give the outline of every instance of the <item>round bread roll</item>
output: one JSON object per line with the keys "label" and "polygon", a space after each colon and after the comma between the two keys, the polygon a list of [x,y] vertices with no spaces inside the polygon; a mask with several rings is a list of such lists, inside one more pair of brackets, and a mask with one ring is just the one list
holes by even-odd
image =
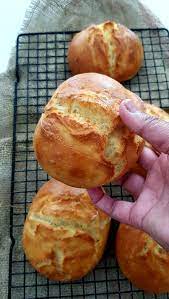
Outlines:
{"label": "round bread roll", "polygon": [[96,72],[104,74],[109,76],[121,82],[129,79],[133,77],[138,71],[141,66],[143,59],[143,48],[141,42],[136,34],[124,26],[116,23],[112,21],[107,21],[101,24],[90,26],[74,36],[70,44],[68,51],[68,60],[70,69],[74,75],[75,74],[90,72]]}
{"label": "round bread roll", "polygon": [[60,85],[45,108],[36,128],[34,136],[34,148],[37,159],[46,172],[54,178],[70,186],[87,188],[94,187],[107,183],[120,177],[131,168],[137,160],[140,152],[143,146],[143,139],[131,132],[123,123],[119,115],[119,105],[123,99],[130,98],[138,105],[142,108],[143,103],[136,95],[126,89],[118,82],[104,75],[92,73],[78,75],[70,78]]}
{"label": "round bread roll", "polygon": [[144,232],[127,225],[121,224],[118,230],[116,238],[116,256],[121,270],[128,279],[137,287],[151,293],[164,293],[169,291],[169,253],[165,250],[147,234]]}
{"label": "round bread roll", "polygon": [[86,190],[70,187],[52,179],[41,187],[34,199],[29,211],[24,227],[23,234],[23,246],[26,256],[34,268],[43,275],[53,280],[63,281],[67,281],[79,279],[85,275],[96,266],[102,256],[107,240],[110,224],[110,217],[94,206]]}
{"label": "round bread roll", "polygon": [[[144,104],[145,108],[145,113],[149,114],[150,115],[161,119],[162,120],[169,122],[169,114],[167,112],[160,108],[152,104],[146,103]],[[132,167],[131,171],[138,174],[143,176],[145,177],[147,173],[147,172],[137,161],[133,167]],[[149,148],[153,149],[153,146],[149,143],[146,140],[145,142],[145,146],[149,147]],[[156,150],[155,150],[157,154],[158,154]]]}

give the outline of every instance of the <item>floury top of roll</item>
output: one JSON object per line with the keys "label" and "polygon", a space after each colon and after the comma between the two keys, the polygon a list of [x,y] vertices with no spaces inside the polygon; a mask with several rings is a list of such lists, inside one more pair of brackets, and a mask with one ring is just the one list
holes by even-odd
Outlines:
{"label": "floury top of roll", "polygon": [[138,158],[144,144],[143,139],[132,132],[125,126],[120,117],[119,112],[120,103],[124,100],[129,98],[134,101],[136,105],[143,109],[143,104],[139,97],[122,86],[121,84],[107,76],[95,73],[87,73],[74,76],[62,83],[54,93],[51,99],[45,108],[43,113],[37,125],[34,136],[34,148],[37,160],[46,172],[54,178],[68,185],[77,187],[86,188],[96,187],[117,179],[123,175],[134,165]]}
{"label": "floury top of roll", "polygon": [[43,275],[53,280],[66,281],[76,280],[81,278],[94,268],[101,258],[105,248],[110,226],[110,217],[94,205],[85,189],[80,189],[67,186],[62,183],[52,179],[42,186],[34,198],[24,225],[22,241],[24,250],[27,258],[35,269]]}
{"label": "floury top of roll", "polygon": [[92,25],[83,30],[75,35],[72,40],[69,47],[68,52],[68,60],[70,69],[74,75],[79,73],[94,72],[101,73],[109,76],[115,79],[120,82],[131,79],[137,73],[141,66],[143,61],[143,49],[141,41],[135,33],[126,27],[120,24],[118,24],[112,21],[107,21],[103,23],[98,25]]}
{"label": "floury top of roll", "polygon": [[157,294],[169,292],[169,253],[164,249],[146,233],[133,227],[124,224],[120,224],[116,237],[116,257],[121,270],[126,277],[137,287],[149,293],[155,293]]}

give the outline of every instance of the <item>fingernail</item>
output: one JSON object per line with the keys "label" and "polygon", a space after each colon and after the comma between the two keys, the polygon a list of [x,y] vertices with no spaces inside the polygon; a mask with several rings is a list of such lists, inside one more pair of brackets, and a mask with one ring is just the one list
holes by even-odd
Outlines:
{"label": "fingernail", "polygon": [[128,100],[125,100],[124,104],[127,110],[132,113],[139,112],[140,111],[136,105],[130,100],[126,99]]}

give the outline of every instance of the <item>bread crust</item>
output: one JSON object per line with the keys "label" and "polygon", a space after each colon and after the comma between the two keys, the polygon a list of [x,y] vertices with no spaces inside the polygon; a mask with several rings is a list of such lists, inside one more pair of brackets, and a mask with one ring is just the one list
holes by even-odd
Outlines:
{"label": "bread crust", "polygon": [[126,277],[137,287],[147,292],[152,293],[164,293],[169,291],[169,253],[165,250],[147,234],[144,232],[127,225],[121,224],[118,230],[116,237],[116,256],[121,270]]}
{"label": "bread crust", "polygon": [[62,83],[58,88],[45,108],[36,128],[34,136],[34,148],[37,160],[46,172],[54,178],[70,186],[86,188],[95,187],[107,183],[120,177],[131,168],[137,160],[143,145],[143,140],[128,129],[123,123],[119,114],[119,105],[124,99],[129,98],[135,102],[140,108],[143,105],[138,96],[129,91],[116,81],[104,75],[92,73],[78,75],[71,78]]}
{"label": "bread crust", "polygon": [[63,281],[67,281],[79,279],[85,275],[94,268],[102,256],[107,240],[110,224],[110,217],[94,206],[86,190],[70,187],[52,179],[41,187],[34,199],[25,222],[22,241],[24,250],[27,258],[34,268],[41,274],[53,280]]}
{"label": "bread crust", "polygon": [[109,76],[115,79],[120,82],[127,80],[133,77],[137,73],[141,66],[143,61],[143,48],[140,40],[137,35],[126,27],[120,24],[118,24],[112,21],[107,21],[103,23],[98,25],[92,25],[83,30],[75,35],[72,40],[69,46],[68,53],[68,60],[70,69],[74,75],[75,74],[90,72],[96,72],[104,74]]}

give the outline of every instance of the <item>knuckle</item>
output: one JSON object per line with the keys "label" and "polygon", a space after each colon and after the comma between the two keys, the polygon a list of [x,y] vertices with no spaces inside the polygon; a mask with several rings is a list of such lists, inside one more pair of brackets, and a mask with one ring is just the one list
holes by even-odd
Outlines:
{"label": "knuckle", "polygon": [[166,139],[165,141],[161,143],[160,148],[161,148],[161,152],[168,154],[169,154],[169,138],[168,140]]}
{"label": "knuckle", "polygon": [[158,125],[159,125],[160,121],[159,119],[153,116],[146,114],[144,114],[143,118],[143,122],[140,132],[143,136],[147,133],[147,130],[151,130],[150,129],[155,127]]}
{"label": "knuckle", "polygon": [[129,222],[131,225],[132,226],[136,228],[141,228],[142,226],[142,218],[141,220],[139,211],[135,206],[135,204],[131,210],[129,217]]}
{"label": "knuckle", "polygon": [[163,120],[159,118],[143,113],[142,116],[142,123],[138,134],[142,136],[143,138],[147,140],[158,148],[161,152],[168,153],[169,153],[169,122]]}

